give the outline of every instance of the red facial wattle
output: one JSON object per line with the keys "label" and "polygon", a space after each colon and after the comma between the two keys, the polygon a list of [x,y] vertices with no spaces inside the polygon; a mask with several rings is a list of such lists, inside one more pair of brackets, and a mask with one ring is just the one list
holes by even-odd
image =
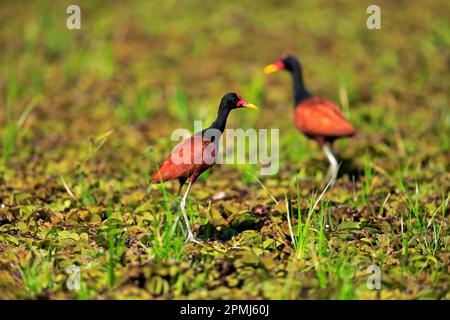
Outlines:
{"label": "red facial wattle", "polygon": [[284,62],[280,60],[277,61],[273,64],[280,70],[281,70],[285,68]]}
{"label": "red facial wattle", "polygon": [[246,107],[247,108],[253,109],[257,109],[257,107],[243,99],[240,95],[237,95],[237,96],[239,100],[236,104],[236,108]]}
{"label": "red facial wattle", "polygon": [[242,99],[239,95],[238,98],[241,99],[237,102],[236,106],[238,107],[242,107],[249,104],[246,100]]}

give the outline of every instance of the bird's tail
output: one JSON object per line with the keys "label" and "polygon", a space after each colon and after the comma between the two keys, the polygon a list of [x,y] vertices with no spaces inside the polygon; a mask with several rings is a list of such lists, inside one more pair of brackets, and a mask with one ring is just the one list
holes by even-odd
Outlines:
{"label": "bird's tail", "polygon": [[150,179],[150,183],[160,183],[164,181],[161,174],[159,170],[158,171],[154,173]]}

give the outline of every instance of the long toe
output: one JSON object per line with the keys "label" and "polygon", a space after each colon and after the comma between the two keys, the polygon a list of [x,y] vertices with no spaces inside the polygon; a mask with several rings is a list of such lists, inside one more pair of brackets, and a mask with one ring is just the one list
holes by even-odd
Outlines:
{"label": "long toe", "polygon": [[193,236],[188,236],[185,242],[185,243],[190,242],[196,243],[198,244],[203,242],[200,239],[196,238]]}

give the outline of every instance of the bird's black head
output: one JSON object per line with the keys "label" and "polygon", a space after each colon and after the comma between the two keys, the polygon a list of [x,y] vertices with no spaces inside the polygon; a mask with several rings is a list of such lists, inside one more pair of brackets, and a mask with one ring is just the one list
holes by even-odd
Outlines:
{"label": "bird's black head", "polygon": [[245,100],[239,95],[233,92],[224,95],[221,100],[219,107],[217,119],[214,122],[209,129],[217,129],[221,132],[223,132],[225,128],[227,118],[231,110],[244,107],[253,109],[257,109],[257,107],[249,103]]}
{"label": "bird's black head", "polygon": [[257,109],[257,107],[243,99],[241,96],[236,93],[232,92],[231,92],[224,95],[221,100],[220,106],[221,110],[223,108],[230,110],[238,108],[245,107],[253,109]]}
{"label": "bird's black head", "polygon": [[264,70],[264,72],[268,74],[282,70],[286,70],[292,72],[293,70],[300,69],[300,63],[298,59],[291,55],[283,55],[277,60],[272,64],[267,65]]}
{"label": "bird's black head", "polygon": [[301,65],[298,59],[293,56],[289,55],[283,55],[277,60],[272,64],[266,66],[264,70],[265,74],[273,73],[282,70],[287,70],[291,75],[293,80],[294,102],[294,106],[296,106],[302,101],[312,96],[310,92],[306,88],[303,79]]}

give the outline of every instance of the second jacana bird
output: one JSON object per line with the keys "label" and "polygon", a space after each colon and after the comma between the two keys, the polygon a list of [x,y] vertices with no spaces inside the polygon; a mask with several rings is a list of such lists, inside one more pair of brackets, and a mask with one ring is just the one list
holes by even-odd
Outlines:
{"label": "second jacana bird", "polygon": [[309,138],[314,139],[323,149],[330,163],[330,165],[326,179],[334,183],[338,172],[338,164],[336,159],[331,150],[331,146],[334,140],[344,137],[349,137],[355,135],[355,130],[351,123],[346,119],[339,108],[333,103],[325,99],[314,96],[307,90],[304,84],[301,65],[298,59],[289,55],[284,55],[275,62],[265,67],[264,72],[268,74],[282,70],[286,70],[292,75],[294,96],[294,120],[297,128]]}
{"label": "second jacana bird", "polygon": [[217,118],[209,128],[195,134],[191,137],[184,140],[174,147],[169,157],[161,165],[151,178],[151,182],[156,183],[177,179],[179,180],[180,186],[178,194],[180,194],[183,186],[188,179],[189,183],[181,202],[180,206],[185,222],[188,234],[186,241],[199,243],[200,241],[194,237],[185,208],[186,200],[192,185],[202,173],[214,165],[215,159],[218,153],[219,141],[221,135],[225,129],[227,118],[231,110],[244,107],[254,109],[258,108],[249,103],[236,93],[227,93],[222,98],[219,106]]}

